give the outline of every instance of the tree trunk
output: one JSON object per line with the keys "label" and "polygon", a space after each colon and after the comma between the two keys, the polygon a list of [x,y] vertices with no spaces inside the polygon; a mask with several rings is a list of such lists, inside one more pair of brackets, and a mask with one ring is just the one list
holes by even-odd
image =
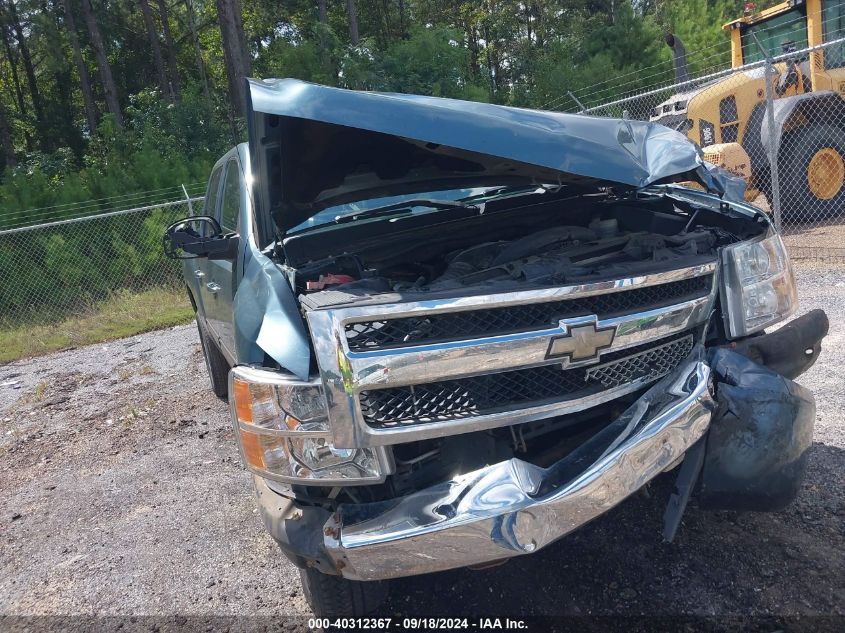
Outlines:
{"label": "tree trunk", "polygon": [[209,85],[201,48],[197,34],[193,10],[191,0],[185,0],[186,10],[186,15],[195,52],[198,70],[201,80],[208,110],[210,116],[213,109],[213,102],[211,96]]}
{"label": "tree trunk", "polygon": [[[240,0],[229,0],[232,7],[232,12],[235,19],[235,33],[237,34],[239,46],[239,63],[242,75],[243,80],[251,74],[251,61],[246,42],[246,38],[242,18],[242,12]],[[243,89],[246,90],[244,83],[242,82]]]}
{"label": "tree trunk", "polygon": [[55,2],[48,4],[47,0],[41,0],[40,5],[41,13],[40,28],[43,40],[41,51],[41,64],[53,77],[54,96],[45,102],[45,117],[50,124],[46,141],[50,150],[63,146],[70,147],[78,159],[82,158],[84,151],[84,142],[82,134],[77,123],[77,115],[76,104],[73,98],[74,84],[74,66],[68,58],[63,36],[61,18],[63,13],[62,2]]}
{"label": "tree trunk", "polygon": [[168,74],[172,94],[175,101],[180,101],[181,95],[180,79],[178,69],[175,44],[170,27],[169,20],[169,16],[166,4],[166,0],[158,0],[160,18],[164,34],[167,54]]}
{"label": "tree trunk", "polygon": [[494,68],[494,64],[492,56],[492,46],[490,40],[490,34],[488,26],[484,25],[485,54],[486,58],[486,63],[488,71],[488,76],[490,84],[490,90],[491,102],[496,95],[496,81]]}
{"label": "tree trunk", "polygon": [[245,79],[250,73],[250,64],[246,48],[239,0],[216,0],[223,44],[225,63],[229,88],[231,112],[235,116],[246,116],[246,86]]}
{"label": "tree trunk", "polygon": [[70,0],[63,0],[64,9],[65,25],[72,47],[74,60],[80,79],[80,83],[86,117],[90,132],[94,133],[98,123],[98,114],[94,100],[89,73],[82,54],[77,33],[75,21],[69,1]]}
{"label": "tree trunk", "polygon": [[385,45],[393,40],[393,31],[390,13],[391,5],[390,7],[391,0],[382,0],[382,5],[380,13],[382,18],[383,26],[383,32],[382,43]]}
{"label": "tree trunk", "polygon": [[542,3],[533,3],[532,6],[535,23],[534,31],[535,33],[535,46],[537,50],[543,50],[545,45],[545,31],[544,8]]}
{"label": "tree trunk", "polygon": [[22,116],[26,111],[26,106],[19,76],[17,70],[17,59],[15,53],[12,48],[9,39],[9,35],[4,24],[2,27],[5,51],[11,72],[18,107],[18,111]]}
{"label": "tree trunk", "polygon": [[526,36],[528,47],[529,49],[533,39],[533,35],[532,14],[530,6],[525,6],[524,11],[525,20],[526,26]]}
{"label": "tree trunk", "polygon": [[0,143],[3,147],[3,153],[6,168],[13,168],[17,165],[10,125],[6,109],[1,100],[0,102]]}
{"label": "tree trunk", "polygon": [[469,51],[469,75],[472,81],[476,81],[480,75],[480,54],[478,37],[475,26],[469,17],[465,15],[462,20],[462,24],[464,29],[465,37]]}
{"label": "tree trunk", "polygon": [[24,32],[18,16],[16,7],[15,0],[9,0],[7,4],[11,21],[11,25],[16,39],[23,63],[25,73],[29,87],[34,111],[39,128],[42,128],[44,124],[44,113],[32,59]]}
{"label": "tree trunk", "polygon": [[[17,70],[17,56],[11,46],[10,39],[10,33],[6,24],[0,23],[0,36],[2,36],[6,60],[11,71],[12,83],[14,89],[15,103],[17,110],[19,116],[24,116],[27,110],[22,87],[20,81]],[[25,151],[29,153],[35,150],[32,136],[28,130],[24,129],[23,133],[25,145]],[[8,78],[4,72],[1,79],[3,84],[8,84]],[[7,117],[7,122],[12,120]],[[0,9],[2,5],[0,2]]]}
{"label": "tree trunk", "polygon": [[157,79],[163,98],[173,101],[169,85],[157,32],[148,0],[139,0],[144,23],[148,38],[151,48],[157,75]]}
{"label": "tree trunk", "polygon": [[328,20],[327,19],[327,9],[326,0],[318,0],[319,23],[326,25]]}
{"label": "tree trunk", "polygon": [[102,37],[90,0],[81,0],[81,7],[99,69],[105,99],[108,111],[112,114],[118,127],[122,127],[123,119],[118,100],[116,86],[111,72],[111,68],[107,58],[105,48]]}
{"label": "tree trunk", "polygon": [[355,6],[355,0],[347,0],[347,13],[348,15],[350,42],[356,47],[359,43],[359,35],[356,4]]}
{"label": "tree trunk", "polygon": [[398,5],[399,17],[399,21],[400,39],[407,39],[408,35],[406,20],[406,9],[404,0],[399,0]]}

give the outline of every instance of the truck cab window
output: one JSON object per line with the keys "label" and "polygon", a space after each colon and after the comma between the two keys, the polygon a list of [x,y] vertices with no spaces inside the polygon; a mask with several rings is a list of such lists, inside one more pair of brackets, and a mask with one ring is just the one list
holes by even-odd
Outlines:
{"label": "truck cab window", "polygon": [[240,200],[240,170],[237,161],[231,159],[227,165],[226,176],[224,184],[220,218],[220,226],[227,232],[238,232],[238,224]]}
{"label": "truck cab window", "polygon": [[743,60],[746,64],[762,60],[764,56],[751,33],[755,34],[770,56],[774,57],[792,51],[797,51],[807,48],[808,44],[807,25],[804,8],[798,7],[792,10],[757,24],[742,28],[742,46]]}
{"label": "truck cab window", "polygon": [[[222,167],[217,167],[212,173],[209,182],[204,202],[202,214],[214,217],[216,217],[216,209],[220,186],[220,182],[222,173]],[[208,227],[204,227],[203,230],[204,233],[208,231]]]}
{"label": "truck cab window", "polygon": [[[823,3],[822,16],[825,42],[830,42],[845,37],[845,0],[827,0]],[[827,69],[845,67],[845,44],[841,43],[824,49],[824,62]]]}

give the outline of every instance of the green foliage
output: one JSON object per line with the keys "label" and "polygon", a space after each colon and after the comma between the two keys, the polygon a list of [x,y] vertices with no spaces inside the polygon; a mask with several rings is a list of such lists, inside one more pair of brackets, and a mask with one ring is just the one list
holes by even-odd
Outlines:
{"label": "green foliage", "polygon": [[346,88],[360,90],[382,90],[386,89],[383,67],[369,40],[365,40],[356,47],[348,47],[340,60],[339,79],[342,86]]}
{"label": "green foliage", "polygon": [[343,49],[340,39],[329,27],[316,23],[306,39],[292,36],[276,38],[270,41],[256,62],[254,70],[258,76],[273,77],[290,77],[327,85],[336,85],[338,80],[338,70]]}
{"label": "green foliage", "polygon": [[379,54],[374,40],[365,40],[357,47],[349,48],[342,59],[339,79],[342,86],[350,89],[376,90],[474,100],[487,100],[489,97],[484,87],[468,82],[465,76],[469,53],[460,43],[461,35],[457,29],[444,27],[414,27],[408,37],[392,44]]}
{"label": "green foliage", "polygon": [[383,66],[389,91],[457,98],[464,98],[464,74],[468,58],[468,50],[460,45],[461,35],[454,29],[439,27],[435,28],[415,27],[408,40],[401,40],[388,48],[384,55]]}
{"label": "green foliage", "polygon": [[[166,104],[154,91],[144,91],[133,96],[126,111],[126,125],[122,130],[116,126],[111,116],[105,116],[88,144],[88,149],[81,166],[66,147],[51,154],[32,153],[26,162],[7,174],[0,188],[0,229],[20,224],[20,210],[60,206],[50,212],[50,220],[74,213],[74,208],[61,206],[111,197],[204,181],[214,162],[228,147],[226,127],[211,113],[195,90],[184,91],[182,102],[177,105]],[[112,210],[105,201],[102,210]]]}

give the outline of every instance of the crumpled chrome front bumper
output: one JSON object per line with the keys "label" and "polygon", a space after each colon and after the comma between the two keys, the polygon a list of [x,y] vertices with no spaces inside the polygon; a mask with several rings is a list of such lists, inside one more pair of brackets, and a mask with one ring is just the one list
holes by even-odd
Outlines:
{"label": "crumpled chrome front bumper", "polygon": [[[591,448],[602,452],[590,455],[588,445],[546,469],[515,459],[510,459],[401,498],[385,502],[340,507],[323,525],[319,568],[329,567],[349,579],[372,580],[406,576],[486,563],[536,551],[608,511],[679,460],[707,431],[714,405],[710,388],[710,369],[700,354],[694,354],[682,367],[649,390],[603,432]],[[297,511],[292,504],[279,505],[281,498],[257,480],[259,502],[266,524],[277,540],[289,540],[291,534],[278,533]]]}
{"label": "crumpled chrome front bumper", "polygon": [[694,360],[647,392],[612,425],[627,437],[615,440],[594,463],[578,471],[578,456],[570,455],[546,470],[514,458],[388,503],[356,506],[350,516],[342,507],[325,529],[325,547],[339,570],[346,578],[364,580],[406,576],[478,564],[534,552],[612,508],[677,461],[707,430],[714,405],[709,389],[710,369],[704,361]]}

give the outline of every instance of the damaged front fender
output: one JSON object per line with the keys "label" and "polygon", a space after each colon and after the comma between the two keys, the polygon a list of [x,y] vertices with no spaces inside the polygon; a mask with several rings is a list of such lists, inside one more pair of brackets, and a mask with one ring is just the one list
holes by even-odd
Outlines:
{"label": "damaged front fender", "polygon": [[238,364],[263,363],[265,352],[282,368],[307,381],[311,357],[311,352],[306,331],[292,290],[285,277],[274,262],[250,243],[245,253],[244,273],[234,297],[233,308],[233,318],[235,329],[235,344]]}

